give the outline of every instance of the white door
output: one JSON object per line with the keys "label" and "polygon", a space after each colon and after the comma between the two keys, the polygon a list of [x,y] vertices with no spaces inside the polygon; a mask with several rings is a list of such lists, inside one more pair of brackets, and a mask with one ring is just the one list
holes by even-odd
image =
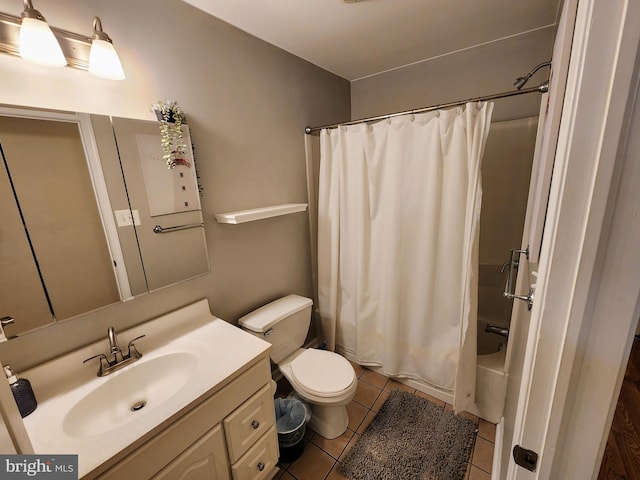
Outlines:
{"label": "white door", "polygon": [[[539,268],[539,259],[556,149],[571,50],[571,45],[578,0],[566,0],[564,4],[553,50],[549,92],[542,95],[527,207],[521,246],[513,246],[529,252],[528,258],[521,254],[516,259],[519,263],[518,274],[514,293],[525,295],[538,283],[536,275]],[[494,478],[505,478],[509,462],[513,463],[512,452],[516,433],[521,434],[516,428],[516,417],[518,413],[519,391],[523,376],[529,375],[529,370],[524,369],[525,359],[531,323],[531,311],[524,302],[514,301],[510,326],[508,358],[508,390],[506,398],[502,426],[502,440],[497,444],[500,451],[498,455],[499,463],[494,470]]]}
{"label": "white door", "polygon": [[[510,450],[516,445],[531,451],[531,471],[516,464],[511,456],[505,478],[516,479],[596,478],[620,383],[638,313],[636,309],[640,282],[640,226],[636,216],[640,203],[637,186],[640,176],[637,168],[622,170],[625,158],[635,168],[625,149],[628,125],[635,125],[626,106],[637,89],[632,83],[640,36],[640,3],[636,0],[602,2],[579,0],[567,84],[541,252],[535,299],[532,311],[512,442],[503,449]],[[564,28],[574,30],[570,21]]]}

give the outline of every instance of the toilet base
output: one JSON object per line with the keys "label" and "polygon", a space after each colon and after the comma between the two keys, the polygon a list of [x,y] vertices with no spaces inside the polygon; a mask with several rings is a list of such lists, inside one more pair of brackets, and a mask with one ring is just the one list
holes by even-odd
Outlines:
{"label": "toilet base", "polygon": [[327,406],[312,404],[312,415],[308,425],[312,429],[318,434],[327,439],[333,439],[338,437],[346,431],[349,421],[347,411],[345,406]]}

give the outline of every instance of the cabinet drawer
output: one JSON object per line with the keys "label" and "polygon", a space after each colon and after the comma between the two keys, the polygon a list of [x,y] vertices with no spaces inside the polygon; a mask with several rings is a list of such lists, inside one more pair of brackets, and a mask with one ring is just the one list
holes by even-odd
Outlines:
{"label": "cabinet drawer", "polygon": [[225,446],[221,427],[218,425],[183,453],[155,476],[151,480],[229,480],[230,478],[227,460],[225,453]]}
{"label": "cabinet drawer", "polygon": [[278,460],[278,444],[275,426],[272,426],[258,442],[252,447],[248,451],[239,461],[232,465],[231,469],[234,480],[262,480],[271,477]]}
{"label": "cabinet drawer", "polygon": [[245,402],[235,411],[223,421],[225,431],[225,435],[231,464],[235,462],[271,427],[275,425],[275,420],[274,403],[270,387],[268,384]]}

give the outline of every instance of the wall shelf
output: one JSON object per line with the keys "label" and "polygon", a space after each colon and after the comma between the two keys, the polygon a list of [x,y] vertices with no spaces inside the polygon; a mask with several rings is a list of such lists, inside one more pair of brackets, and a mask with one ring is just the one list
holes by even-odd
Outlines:
{"label": "wall shelf", "polygon": [[272,206],[238,211],[225,213],[215,214],[215,217],[218,223],[233,224],[237,224],[260,220],[268,218],[290,214],[304,211],[308,208],[306,203],[300,203],[296,204],[284,204]]}

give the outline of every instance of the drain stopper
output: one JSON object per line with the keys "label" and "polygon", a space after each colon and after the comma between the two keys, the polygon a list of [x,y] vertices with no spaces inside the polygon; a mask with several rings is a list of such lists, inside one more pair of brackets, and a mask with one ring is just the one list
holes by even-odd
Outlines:
{"label": "drain stopper", "polygon": [[142,409],[145,406],[147,402],[143,400],[139,401],[132,405],[131,410],[132,411],[138,411]]}

